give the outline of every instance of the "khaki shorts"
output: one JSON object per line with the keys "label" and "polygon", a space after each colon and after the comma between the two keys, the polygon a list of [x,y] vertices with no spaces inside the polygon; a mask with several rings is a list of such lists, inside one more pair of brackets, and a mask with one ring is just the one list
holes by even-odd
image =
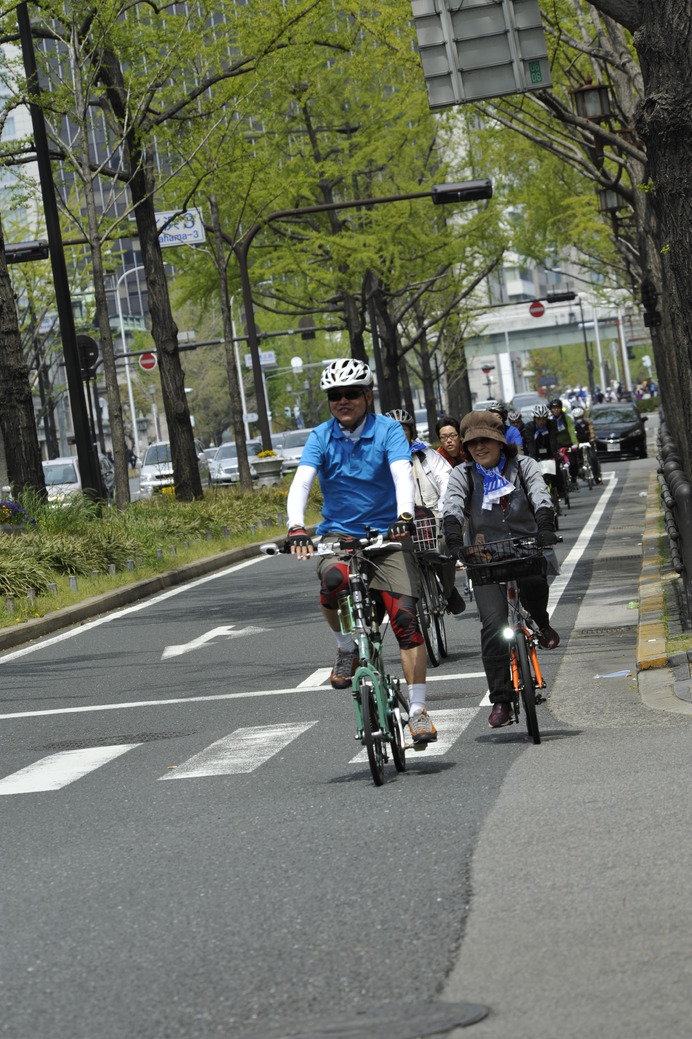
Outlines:
{"label": "khaki shorts", "polygon": [[[402,542],[402,549],[388,547],[367,553],[369,584],[371,589],[385,591],[398,595],[408,595],[416,599],[420,597],[419,584],[419,567],[410,539]],[[335,561],[344,562],[348,560],[348,552],[339,552],[334,555],[326,556],[318,556],[317,571],[320,577],[327,566]],[[330,532],[321,536],[320,540],[328,542],[344,537],[343,533]]]}

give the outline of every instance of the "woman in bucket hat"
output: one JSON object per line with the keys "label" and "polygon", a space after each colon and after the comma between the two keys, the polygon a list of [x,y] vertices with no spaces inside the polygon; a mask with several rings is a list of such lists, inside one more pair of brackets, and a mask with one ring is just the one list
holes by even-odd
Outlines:
{"label": "woman in bucket hat", "polygon": [[[487,411],[470,412],[461,422],[462,444],[472,460],[456,467],[450,475],[444,506],[444,530],[449,550],[458,557],[461,546],[490,542],[523,535],[535,536],[541,545],[555,545],[554,514],[549,494],[538,463],[528,457],[518,457],[516,446],[507,444],[501,417]],[[476,585],[474,590],[481,620],[481,653],[492,705],[489,723],[494,729],[509,724],[512,689],[506,642],[501,634],[508,621],[506,597],[502,586],[496,584]],[[546,578],[540,575],[518,580],[520,599],[540,630],[539,643],[544,649],[556,649],[561,639],[550,625],[547,609],[549,590]],[[560,571],[553,551],[548,551],[548,568],[555,573]]]}

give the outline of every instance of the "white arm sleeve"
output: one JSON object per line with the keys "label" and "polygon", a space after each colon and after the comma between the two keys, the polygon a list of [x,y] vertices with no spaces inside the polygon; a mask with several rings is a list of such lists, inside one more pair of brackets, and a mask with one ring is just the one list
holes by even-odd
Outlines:
{"label": "white arm sleeve", "polygon": [[405,513],[414,514],[414,484],[411,463],[405,459],[399,459],[390,463],[390,469],[395,486],[397,503],[397,517]]}
{"label": "white arm sleeve", "polygon": [[287,527],[305,524],[305,510],[309,493],[317,471],[313,466],[299,465],[291,484],[287,498]]}
{"label": "white arm sleeve", "polygon": [[438,510],[442,511],[444,507],[444,500],[450,475],[452,471],[452,466],[437,452],[429,448],[425,454],[426,459],[434,476],[440,494],[437,506]]}

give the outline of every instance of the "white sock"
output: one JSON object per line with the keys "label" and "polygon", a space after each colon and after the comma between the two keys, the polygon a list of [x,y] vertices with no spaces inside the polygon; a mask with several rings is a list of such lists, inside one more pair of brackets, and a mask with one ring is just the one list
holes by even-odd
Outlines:
{"label": "white sock", "polygon": [[426,683],[413,684],[409,687],[410,705],[410,715],[412,716],[421,712],[425,708],[426,696]]}
{"label": "white sock", "polygon": [[355,652],[356,646],[354,641],[352,635],[339,632],[334,632],[339,649],[344,652],[351,653]]}

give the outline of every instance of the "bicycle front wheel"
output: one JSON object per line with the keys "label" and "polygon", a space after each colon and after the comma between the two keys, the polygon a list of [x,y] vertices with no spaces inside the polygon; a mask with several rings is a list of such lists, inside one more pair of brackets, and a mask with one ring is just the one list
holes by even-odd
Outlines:
{"label": "bicycle front wheel", "polygon": [[362,677],[359,684],[359,690],[363,724],[363,734],[371,772],[375,785],[380,786],[384,784],[384,772],[385,754],[384,739],[378,717],[376,692],[371,682]]}
{"label": "bicycle front wheel", "polygon": [[518,631],[516,641],[517,660],[519,673],[521,698],[526,718],[527,729],[535,745],[540,743],[540,734],[536,711],[535,683],[528,653],[526,636]]}
{"label": "bicycle front wheel", "polygon": [[423,565],[420,570],[420,596],[417,602],[417,613],[429,660],[432,667],[439,666],[441,659],[438,630],[435,623],[434,608],[434,599],[431,589],[431,576]]}

